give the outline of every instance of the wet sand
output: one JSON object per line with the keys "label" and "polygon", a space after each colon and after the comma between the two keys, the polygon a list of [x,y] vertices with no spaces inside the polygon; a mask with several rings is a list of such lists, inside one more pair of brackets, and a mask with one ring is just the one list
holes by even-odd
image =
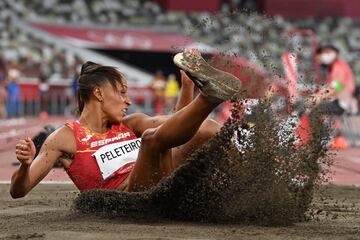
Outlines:
{"label": "wet sand", "polygon": [[[323,209],[317,212],[315,219],[307,222],[297,223],[289,227],[263,227],[251,225],[225,224],[207,224],[148,219],[144,218],[138,219],[130,219],[116,218],[108,219],[75,213],[71,209],[72,202],[78,193],[72,184],[40,184],[26,197],[22,199],[12,200],[8,192],[9,184],[0,184],[0,239],[136,239],[329,239],[360,239],[360,188],[345,186],[332,186],[324,187],[316,192],[314,201],[315,209]],[[325,196],[325,200],[320,199]]]}

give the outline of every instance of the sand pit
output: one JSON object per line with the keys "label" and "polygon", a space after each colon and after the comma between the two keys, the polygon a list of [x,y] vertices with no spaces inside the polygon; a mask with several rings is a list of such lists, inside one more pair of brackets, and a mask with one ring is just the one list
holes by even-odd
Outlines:
{"label": "sand pit", "polygon": [[[124,218],[102,218],[79,214],[72,212],[70,207],[78,191],[70,184],[40,184],[25,199],[13,200],[8,193],[9,189],[9,184],[0,184],[0,239],[135,239],[328,239],[360,239],[360,188],[329,186],[316,191],[313,203],[316,209],[324,209],[317,215],[316,219],[286,227],[262,227],[251,225],[229,224],[206,224],[170,221],[158,221],[142,218],[129,220]],[[320,200],[321,196],[327,196],[325,201]]]}
{"label": "sand pit", "polygon": [[[329,129],[324,122],[320,112],[313,110],[309,115],[309,120],[312,130],[309,134],[309,141],[299,143],[292,127],[283,127],[288,118],[279,117],[269,107],[269,102],[261,100],[253,110],[253,115],[242,118],[243,101],[233,102],[232,115],[223,126],[218,134],[188,157],[187,161],[169,176],[152,188],[140,193],[121,193],[117,191],[92,190],[83,192],[75,201],[74,206],[79,212],[100,215],[123,217],[136,217],[143,216],[155,218],[196,222],[219,223],[253,223],[263,226],[286,226],[296,222],[301,222],[307,219],[306,213],[310,207],[315,187],[324,181],[328,166],[332,163],[331,154],[328,154],[328,145]],[[254,127],[240,127],[251,118]],[[242,134],[247,129],[250,133]]]}
{"label": "sand pit", "polygon": [[[288,226],[266,227],[251,224],[229,222],[220,224],[212,223],[200,223],[196,221],[178,221],[161,218],[144,213],[133,215],[131,219],[126,215],[116,214],[99,217],[95,215],[83,214],[72,210],[74,200],[78,196],[78,192],[72,184],[40,184],[24,199],[12,200],[9,195],[9,185],[3,184],[0,187],[0,224],[1,228],[0,239],[127,239],[358,239],[360,234],[360,189],[355,187],[322,186],[314,189],[314,198],[311,190],[311,197],[310,210],[306,214],[310,219],[303,221],[291,221]],[[280,211],[279,206],[290,206],[292,205],[278,205],[274,210],[267,213],[273,221],[282,217],[279,213],[292,212],[298,208],[287,207]],[[217,205],[207,205],[207,212],[216,213]],[[186,205],[190,213],[198,208],[191,209],[192,205]],[[179,191],[179,184],[170,189],[176,190],[174,194]],[[248,172],[252,169],[260,169],[257,161],[256,167],[248,168]],[[175,183],[180,178],[173,178],[170,185]],[[121,203],[117,201],[110,201],[112,207],[116,203]],[[234,205],[241,210],[245,205]],[[235,199],[250,199],[243,196]],[[100,203],[96,199],[93,204]],[[230,199],[227,203],[235,202]],[[277,203],[282,199],[275,199]],[[91,206],[92,202],[86,201]],[[130,207],[129,200],[126,204]],[[217,214],[213,219],[217,220]],[[188,173],[186,170],[181,173]],[[81,198],[87,200],[91,198]]]}

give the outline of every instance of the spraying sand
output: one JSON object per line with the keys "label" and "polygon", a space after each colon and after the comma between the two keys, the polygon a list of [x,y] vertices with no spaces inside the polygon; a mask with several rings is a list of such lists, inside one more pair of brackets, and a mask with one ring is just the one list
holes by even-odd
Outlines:
{"label": "spraying sand", "polygon": [[326,171],[325,165],[331,162],[327,146],[329,134],[329,130],[322,120],[322,116],[314,110],[311,115],[312,139],[307,143],[300,146],[294,144],[297,140],[293,133],[293,129],[285,129],[281,127],[283,122],[271,109],[266,101],[262,101],[253,111],[252,123],[256,125],[250,130],[252,134],[245,135],[240,133],[243,120],[240,113],[243,107],[243,102],[234,102],[232,115],[217,135],[205,145],[190,156],[186,164],[182,166],[169,177],[147,192],[131,193],[103,190],[95,190],[81,193],[74,203],[74,209],[83,213],[94,213],[109,216],[163,218],[169,219],[204,222],[235,222],[252,223],[264,225],[286,225],[305,220],[313,197],[314,188],[320,183]]}

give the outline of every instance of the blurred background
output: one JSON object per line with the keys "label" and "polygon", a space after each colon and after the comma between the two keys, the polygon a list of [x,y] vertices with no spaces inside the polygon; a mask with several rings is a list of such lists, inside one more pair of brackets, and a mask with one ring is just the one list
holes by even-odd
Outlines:
{"label": "blurred background", "polygon": [[[58,126],[69,120],[76,118],[76,81],[82,62],[89,61],[115,66],[128,78],[130,96],[133,101],[130,112],[141,111],[151,115],[172,113],[181,85],[179,70],[172,62],[172,55],[186,48],[198,48],[211,63],[236,75],[249,90],[248,98],[257,99],[269,87],[277,89],[275,108],[280,111],[287,110],[300,112],[295,106],[311,91],[328,84],[340,93],[333,112],[336,118],[334,148],[343,149],[354,148],[360,145],[360,131],[356,128],[360,122],[358,114],[360,75],[360,1],[354,0],[185,0],[0,0],[0,153],[3,158],[7,157],[6,153],[12,151],[15,142],[22,137],[36,135],[47,125]],[[211,117],[223,122],[229,115],[229,104],[222,104]],[[8,175],[4,161],[0,161],[0,174]],[[336,59],[329,60],[332,51],[336,53]]]}

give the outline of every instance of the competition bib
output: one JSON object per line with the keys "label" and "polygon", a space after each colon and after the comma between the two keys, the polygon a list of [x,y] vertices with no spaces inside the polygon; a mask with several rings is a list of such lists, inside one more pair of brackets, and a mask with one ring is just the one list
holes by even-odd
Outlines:
{"label": "competition bib", "polygon": [[97,150],[93,155],[96,159],[104,180],[110,176],[116,171],[123,166],[128,163],[136,161],[140,147],[141,142],[141,138],[139,138],[130,140],[106,145]]}

